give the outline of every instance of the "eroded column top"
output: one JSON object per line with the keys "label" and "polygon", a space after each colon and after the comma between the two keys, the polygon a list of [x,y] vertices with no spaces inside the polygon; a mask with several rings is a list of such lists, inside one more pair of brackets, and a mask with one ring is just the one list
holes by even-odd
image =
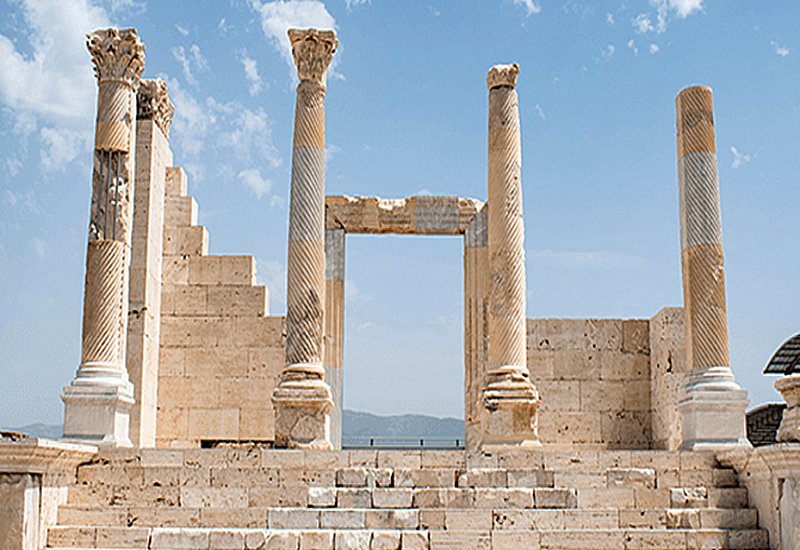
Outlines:
{"label": "eroded column top", "polygon": [[519,71],[519,65],[515,63],[511,64],[500,64],[492,66],[489,71],[487,77],[487,86],[489,90],[499,87],[505,86],[515,88]]}
{"label": "eroded column top", "polygon": [[141,80],[137,93],[137,120],[153,120],[163,133],[166,138],[169,138],[169,131],[174,113],[174,106],[169,99],[167,85],[162,79],[147,79]]}
{"label": "eroded column top", "polygon": [[678,149],[679,158],[692,153],[716,153],[713,112],[713,98],[712,89],[707,86],[690,86],[682,90],[676,97],[676,120],[678,140]]}
{"label": "eroded column top", "polygon": [[289,29],[288,34],[292,47],[292,53],[295,64],[298,69],[298,76],[301,81],[316,81],[324,86],[326,73],[338,45],[338,41],[334,31],[330,30],[306,29]]}
{"label": "eroded column top", "polygon": [[118,30],[114,27],[106,29],[99,29],[87,35],[87,47],[92,57],[95,75],[99,83],[106,81],[117,81],[133,86],[137,85],[144,69],[145,56],[144,47],[138,36],[136,29],[132,28]]}

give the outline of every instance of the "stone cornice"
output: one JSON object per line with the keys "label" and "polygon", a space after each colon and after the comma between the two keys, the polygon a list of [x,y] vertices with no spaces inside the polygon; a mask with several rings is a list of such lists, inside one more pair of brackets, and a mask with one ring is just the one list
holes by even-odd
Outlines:
{"label": "stone cornice", "polygon": [[169,132],[174,113],[174,107],[169,99],[167,91],[167,84],[161,79],[149,79],[145,80],[141,80],[137,94],[137,119],[142,120],[153,120],[162,131],[165,137],[169,138]]}
{"label": "stone cornice", "polygon": [[139,38],[136,30],[132,28],[119,30],[113,27],[106,29],[99,29],[87,35],[87,47],[93,59],[95,75],[100,83],[107,81],[114,81],[123,82],[131,86],[136,86],[144,69],[145,56],[144,51],[144,46]]}
{"label": "stone cornice", "polygon": [[516,87],[517,77],[519,73],[519,65],[515,63],[514,64],[496,65],[490,68],[487,77],[487,86],[489,90],[503,86],[514,88]]}
{"label": "stone cornice", "polygon": [[326,73],[338,45],[338,41],[334,31],[323,31],[315,29],[289,29],[288,34],[292,47],[292,53],[294,61],[298,69],[298,76],[301,81],[314,81],[324,85]]}
{"label": "stone cornice", "polygon": [[20,439],[4,437],[0,437],[0,473],[48,473],[67,472],[75,468],[78,464],[90,460],[97,452],[97,448],[93,446],[67,443],[44,439],[24,437]]}

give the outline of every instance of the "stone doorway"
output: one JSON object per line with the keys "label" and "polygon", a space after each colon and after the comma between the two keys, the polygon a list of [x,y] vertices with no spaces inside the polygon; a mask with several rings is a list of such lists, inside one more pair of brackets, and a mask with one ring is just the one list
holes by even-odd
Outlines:
{"label": "stone doorway", "polygon": [[486,311],[487,213],[481,201],[453,196],[425,196],[399,199],[383,199],[372,197],[327,196],[325,212],[326,222],[325,250],[326,270],[325,343],[325,375],[333,393],[334,407],[331,413],[331,440],[335,448],[341,448],[342,423],[345,253],[346,234],[447,235],[464,235],[464,429],[467,448],[476,440],[474,427],[478,416],[479,394],[486,355]]}

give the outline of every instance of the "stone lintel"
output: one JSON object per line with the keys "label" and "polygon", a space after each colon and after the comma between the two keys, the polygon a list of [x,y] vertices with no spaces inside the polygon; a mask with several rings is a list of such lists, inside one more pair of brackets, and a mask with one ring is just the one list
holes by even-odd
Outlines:
{"label": "stone lintel", "polygon": [[480,200],[450,196],[440,196],[423,195],[400,199],[384,199],[373,197],[326,196],[326,226],[327,230],[342,229],[347,233],[377,234],[463,235],[475,216],[480,212],[484,205]]}

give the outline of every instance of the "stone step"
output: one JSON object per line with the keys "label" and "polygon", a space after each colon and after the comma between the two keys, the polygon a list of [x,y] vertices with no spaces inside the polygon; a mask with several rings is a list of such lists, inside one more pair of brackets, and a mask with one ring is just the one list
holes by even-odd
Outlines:
{"label": "stone step", "polygon": [[217,285],[192,284],[188,285],[170,285],[163,288],[162,295],[162,315],[167,315],[179,317],[229,317],[266,316],[268,309],[268,292],[266,286],[238,285]]}
{"label": "stone step", "polygon": [[350,549],[364,550],[413,549],[490,549],[498,550],[527,548],[558,549],[591,549],[606,548],[634,550],[648,548],[675,549],[722,548],[755,550],[768,548],[768,535],[764,530],[745,530],[733,531],[713,529],[689,530],[637,530],[633,529],[559,530],[526,531],[516,530],[400,530],[370,529],[357,530],[309,529],[133,528],[84,528],[56,527],[49,530],[48,547],[55,549],[119,548],[157,550],[209,549],[218,550],[243,550],[252,548],[341,550]]}
{"label": "stone step", "polygon": [[168,195],[165,198],[164,221],[165,227],[174,227],[193,226],[197,225],[198,206],[196,201],[192,196]]}
{"label": "stone step", "polygon": [[256,285],[256,269],[255,260],[252,256],[242,255],[212,255],[192,258],[189,263],[188,284],[213,285]]}
{"label": "stone step", "polygon": [[375,528],[414,529],[418,528],[463,529],[474,527],[517,530],[544,529],[752,529],[757,528],[757,514],[755,509],[651,509],[633,510],[601,509],[593,510],[502,507],[498,508],[354,508],[256,507],[246,508],[185,506],[172,508],[112,507],[103,509],[71,506],[61,506],[58,515],[58,525],[78,527],[87,525],[116,527],[133,526],[147,527],[168,526],[182,527],[271,528]]}
{"label": "stone step", "polygon": [[166,256],[203,256],[208,254],[208,234],[204,226],[187,226],[183,227],[164,227],[163,254]]}

